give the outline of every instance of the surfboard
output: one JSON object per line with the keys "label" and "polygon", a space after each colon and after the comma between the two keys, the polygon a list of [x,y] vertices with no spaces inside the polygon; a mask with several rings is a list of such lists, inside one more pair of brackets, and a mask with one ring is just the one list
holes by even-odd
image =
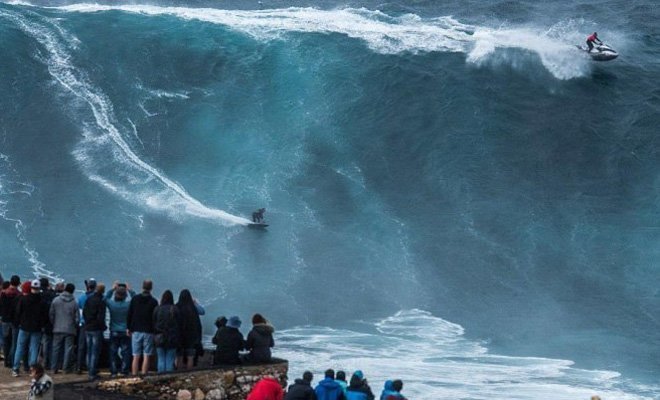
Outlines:
{"label": "surfboard", "polygon": [[263,229],[269,226],[268,224],[262,223],[250,223],[247,225],[249,228],[258,229]]}

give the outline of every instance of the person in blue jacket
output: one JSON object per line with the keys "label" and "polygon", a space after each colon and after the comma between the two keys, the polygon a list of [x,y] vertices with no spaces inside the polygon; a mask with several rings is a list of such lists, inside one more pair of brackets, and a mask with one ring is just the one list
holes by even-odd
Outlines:
{"label": "person in blue jacket", "polygon": [[393,381],[391,380],[387,380],[384,385],[384,388],[381,394],[380,399],[380,400],[384,400],[388,398],[387,397],[396,393],[393,388]]}
{"label": "person in blue jacket", "polygon": [[[130,374],[130,369],[132,358],[131,343],[131,339],[126,332],[128,328],[127,325],[128,311],[131,298],[135,296],[135,292],[129,289],[127,283],[114,282],[113,287],[105,295],[106,306],[110,313],[110,371],[112,377],[116,376],[119,372],[126,376]],[[121,367],[119,364],[119,355],[121,358]]]}
{"label": "person in blue jacket", "polygon": [[325,371],[325,375],[324,379],[319,382],[315,389],[317,400],[346,400],[344,393],[340,385],[334,380],[335,374],[333,369],[329,369]]}
{"label": "person in blue jacket", "polygon": [[352,376],[346,394],[347,400],[374,400],[375,397],[364,376],[361,370],[356,370]]}

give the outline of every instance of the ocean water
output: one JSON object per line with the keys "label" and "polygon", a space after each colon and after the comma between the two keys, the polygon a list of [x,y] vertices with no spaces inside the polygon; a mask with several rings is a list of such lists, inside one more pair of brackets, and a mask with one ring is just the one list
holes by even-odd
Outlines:
{"label": "ocean water", "polygon": [[[155,279],[156,290],[189,288],[209,311],[205,329],[211,333],[213,316],[261,312],[278,327],[278,354],[292,360],[292,377],[310,367],[319,378],[327,367],[364,370],[376,391],[387,378],[404,378],[404,392],[416,399],[577,399],[600,393],[603,398],[660,399],[660,292],[660,145],[660,8],[652,1],[542,2],[523,1],[375,2],[166,2],[97,4],[52,2],[0,2],[0,270],[3,274],[46,275],[79,283],[90,276],[103,281]],[[616,61],[595,64],[575,48],[593,30],[622,54]],[[245,228],[252,210],[266,206],[267,232]]]}

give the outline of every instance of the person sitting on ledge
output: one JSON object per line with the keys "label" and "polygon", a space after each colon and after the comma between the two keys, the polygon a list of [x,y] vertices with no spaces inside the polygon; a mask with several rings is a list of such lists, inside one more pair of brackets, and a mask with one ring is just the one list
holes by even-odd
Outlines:
{"label": "person sitting on ledge", "polygon": [[266,376],[258,381],[249,394],[246,400],[283,400],[284,394],[282,387],[278,381],[274,377],[270,376]]}
{"label": "person sitting on ledge", "polygon": [[313,374],[309,371],[305,371],[302,376],[302,379],[295,379],[295,383],[289,386],[288,392],[285,397],[285,400],[317,400],[317,398],[314,389],[310,386],[313,379]]}
{"label": "person sitting on ledge", "polygon": [[212,340],[213,343],[216,344],[216,351],[214,355],[214,365],[223,364],[227,364],[231,365],[240,364],[239,352],[245,348],[245,342],[243,336],[239,330],[241,325],[241,321],[238,316],[233,316],[228,320],[224,317],[217,319],[216,324],[218,330]]}
{"label": "person sitting on ledge", "polygon": [[245,361],[252,363],[266,363],[271,361],[271,352],[270,348],[274,346],[274,340],[273,338],[274,328],[262,315],[257,313],[252,317],[253,329],[249,332],[246,343],[246,349],[251,352],[245,356]]}

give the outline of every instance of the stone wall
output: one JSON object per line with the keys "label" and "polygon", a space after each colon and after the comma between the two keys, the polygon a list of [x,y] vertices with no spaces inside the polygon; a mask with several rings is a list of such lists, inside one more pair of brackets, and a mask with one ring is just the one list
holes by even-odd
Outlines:
{"label": "stone wall", "polygon": [[283,360],[274,360],[269,364],[249,366],[222,367],[146,376],[141,378],[126,378],[103,380],[95,382],[75,383],[60,385],[55,389],[55,400],[61,400],[139,399],[186,400],[244,400],[256,382],[265,376],[269,375],[278,379],[282,386],[286,388],[287,380],[288,363]]}

